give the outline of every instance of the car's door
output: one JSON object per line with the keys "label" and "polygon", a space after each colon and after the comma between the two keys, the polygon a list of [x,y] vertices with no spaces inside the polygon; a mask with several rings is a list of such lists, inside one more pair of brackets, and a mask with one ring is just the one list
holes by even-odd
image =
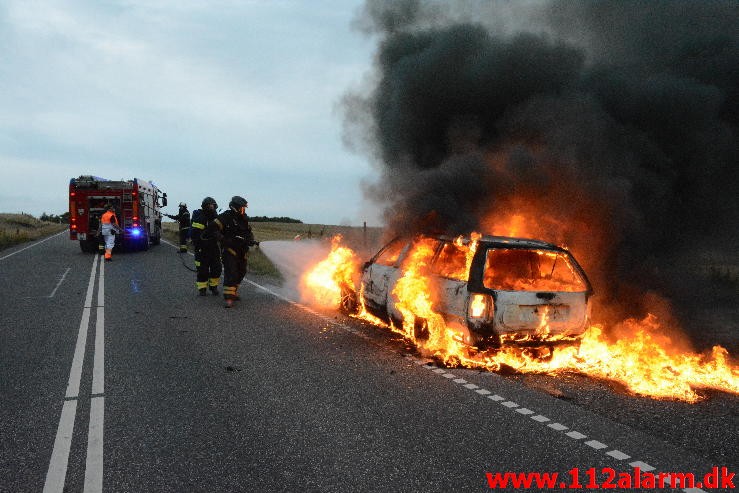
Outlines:
{"label": "car's door", "polygon": [[382,309],[383,311],[387,309],[388,287],[391,278],[396,279],[399,269],[399,265],[401,254],[408,250],[408,243],[400,240],[394,240],[378,252],[368,264],[363,273],[362,278],[363,294],[365,303],[376,309]]}

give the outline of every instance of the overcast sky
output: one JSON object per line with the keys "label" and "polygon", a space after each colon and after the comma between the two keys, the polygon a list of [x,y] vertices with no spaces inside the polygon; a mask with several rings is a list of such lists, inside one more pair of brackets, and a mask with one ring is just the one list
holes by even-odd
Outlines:
{"label": "overcast sky", "polygon": [[147,0],[65,1],[1,0],[0,5],[0,212],[59,213],[66,211],[68,179],[87,173],[115,180],[137,177],[154,181],[169,195],[171,214],[182,199],[193,210],[207,194],[213,196],[223,208],[234,193],[247,197],[250,215],[291,216],[310,223],[359,224],[364,220],[377,225],[377,212],[362,199],[360,181],[374,174],[367,158],[347,151],[342,144],[342,117],[337,105],[345,91],[358,87],[372,68],[373,41],[350,27],[361,0],[302,1],[298,0]]}

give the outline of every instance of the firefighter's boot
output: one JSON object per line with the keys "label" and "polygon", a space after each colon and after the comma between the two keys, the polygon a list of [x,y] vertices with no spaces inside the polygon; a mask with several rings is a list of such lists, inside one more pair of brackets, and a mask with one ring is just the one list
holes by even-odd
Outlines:
{"label": "firefighter's boot", "polygon": [[218,285],[219,281],[219,278],[210,278],[208,282],[209,284],[209,288],[213,295],[219,295]]}
{"label": "firefighter's boot", "polygon": [[198,292],[199,296],[206,296],[207,292],[206,288],[201,288],[197,290],[199,291]]}

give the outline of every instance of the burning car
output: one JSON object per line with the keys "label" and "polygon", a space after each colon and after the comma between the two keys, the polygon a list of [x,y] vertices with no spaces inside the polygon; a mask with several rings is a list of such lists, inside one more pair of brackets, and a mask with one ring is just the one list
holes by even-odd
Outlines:
{"label": "burning car", "polygon": [[[593,290],[583,269],[566,249],[541,241],[517,238],[478,235],[472,238],[454,238],[443,236],[420,236],[410,240],[394,239],[363,265],[358,293],[346,293],[341,304],[348,310],[362,305],[366,311],[398,327],[410,327],[416,340],[432,337],[429,316],[441,317],[445,330],[452,330],[454,339],[469,346],[482,347],[498,347],[502,345],[540,346],[574,342],[588,329],[591,309],[590,302]],[[420,281],[421,307],[415,301],[409,302],[408,289],[413,289],[413,278]]]}

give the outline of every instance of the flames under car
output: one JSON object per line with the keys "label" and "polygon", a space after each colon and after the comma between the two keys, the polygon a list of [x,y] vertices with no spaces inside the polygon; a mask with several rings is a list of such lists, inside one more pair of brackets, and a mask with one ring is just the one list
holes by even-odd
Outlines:
{"label": "flames under car", "polygon": [[342,305],[352,311],[360,302],[368,312],[398,326],[412,322],[416,340],[428,337],[427,320],[416,314],[411,315],[415,320],[408,321],[408,310],[403,310],[396,292],[397,284],[409,267],[411,254],[419,248],[427,250],[424,269],[428,280],[427,286],[434,313],[442,317],[446,328],[454,332],[454,338],[467,345],[483,348],[504,345],[548,345],[576,342],[589,326],[590,302],[593,290],[583,269],[566,249],[537,240],[491,236],[477,238],[473,249],[471,240],[441,236],[420,236],[410,240],[394,239],[363,265],[359,293],[345,293]]}

